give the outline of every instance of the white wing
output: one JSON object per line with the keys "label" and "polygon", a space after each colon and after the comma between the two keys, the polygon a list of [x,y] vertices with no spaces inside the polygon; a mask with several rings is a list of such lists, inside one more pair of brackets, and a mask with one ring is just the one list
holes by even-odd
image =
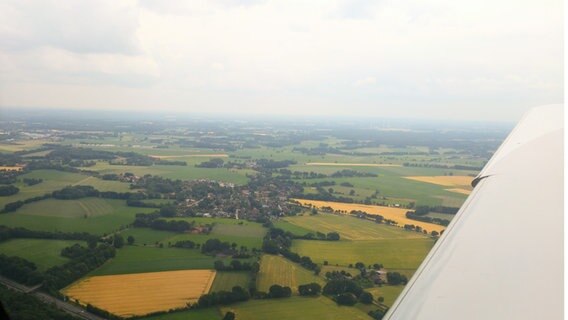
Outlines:
{"label": "white wing", "polygon": [[563,104],[534,108],[523,118],[475,180],[475,188],[452,222],[384,318],[389,320],[444,319],[562,319],[563,313]]}

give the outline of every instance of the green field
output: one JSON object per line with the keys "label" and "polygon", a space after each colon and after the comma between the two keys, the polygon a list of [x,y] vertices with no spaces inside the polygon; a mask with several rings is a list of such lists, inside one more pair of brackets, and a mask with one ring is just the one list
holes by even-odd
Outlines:
{"label": "green field", "polygon": [[305,214],[298,216],[284,218],[284,221],[304,229],[310,229],[314,231],[318,231],[323,233],[338,232],[342,239],[351,240],[371,240],[394,239],[426,238],[423,234],[405,231],[404,229],[375,223],[375,222],[345,215],[328,214],[324,213],[316,215],[311,215]]}
{"label": "green field", "polygon": [[249,288],[249,284],[251,280],[251,275],[249,271],[240,272],[234,271],[221,271],[216,273],[215,279],[211,288],[209,292],[223,291],[230,291],[235,286],[240,286],[246,290]]}
{"label": "green field", "polygon": [[405,287],[400,285],[398,286],[393,286],[385,285],[385,286],[366,289],[364,290],[373,294],[374,299],[376,300],[380,297],[384,298],[383,304],[388,306],[392,306],[397,297],[398,297],[404,288]]}
{"label": "green field", "polygon": [[166,231],[156,230],[148,228],[138,228],[132,227],[126,230],[120,232],[125,240],[130,236],[134,237],[135,240],[134,245],[137,246],[146,246],[144,245],[152,246],[156,244],[156,242],[161,243],[168,244],[168,239],[174,237],[178,234],[174,232]]}
{"label": "green field", "polygon": [[[230,258],[222,259],[201,254],[199,250],[193,249],[167,248],[132,246],[127,245],[117,251],[116,257],[115,257],[90,274],[93,275],[104,275],[134,273],[152,272],[191,269],[212,269],[215,260],[225,260],[226,265],[230,263]],[[241,263],[248,260],[241,259]]]}
{"label": "green field", "polygon": [[154,316],[144,317],[139,320],[218,320],[223,319],[219,309],[215,308],[207,308],[205,309],[196,309],[188,311],[178,312],[167,314]]}
{"label": "green field", "polygon": [[231,236],[246,237],[261,238],[265,236],[267,229],[263,227],[259,224],[248,223],[247,225],[231,224],[216,224],[210,234],[214,236],[216,235]]}
{"label": "green field", "polygon": [[99,235],[116,231],[122,226],[128,225],[134,221],[135,214],[141,212],[150,212],[155,209],[130,207],[126,206],[126,202],[122,200],[91,198],[84,198],[77,200],[66,200],[48,199],[28,204],[14,212],[0,215],[0,225],[5,225],[11,227],[24,227],[32,230],[74,232],[87,232]]}
{"label": "green field", "polygon": [[323,286],[324,284],[324,280],[316,275],[311,271],[304,268],[299,265],[279,256],[269,255],[263,255],[260,264],[260,270],[257,277],[257,290],[261,291],[268,292],[271,285],[277,284],[290,287],[293,292],[297,293],[298,287],[300,285],[315,282]]}
{"label": "green field", "polygon": [[34,239],[11,239],[11,240],[0,242],[0,254],[4,254],[8,256],[18,256],[35,263],[39,270],[43,271],[54,266],[64,264],[70,260],[60,255],[62,249],[71,246],[76,243],[85,244],[81,241],[69,240],[56,240]]}
{"label": "green field", "polygon": [[255,300],[222,307],[221,309],[223,314],[228,311],[234,312],[237,319],[250,320],[281,319],[308,320],[316,319],[337,320],[354,320],[358,319],[365,320],[371,319],[368,315],[357,308],[344,306],[339,306],[327,297],[321,296],[315,298],[311,297],[305,297],[293,296],[289,298],[261,300]]}
{"label": "green field", "polygon": [[427,237],[422,239],[400,239],[378,240],[344,241],[325,241],[303,240],[294,240],[292,246],[291,251],[296,252],[303,256],[309,256],[315,263],[323,263],[323,261],[327,261],[332,265],[338,264],[344,266],[358,262],[362,262],[367,265],[376,263],[380,263],[384,265],[386,269],[404,269],[413,270],[417,269],[435,242]]}
{"label": "green field", "polygon": [[222,235],[216,234],[193,234],[186,233],[182,234],[178,234],[166,240],[169,242],[174,243],[178,241],[186,240],[190,240],[196,243],[203,244],[209,239],[218,239],[223,242],[236,243],[238,247],[245,246],[249,250],[253,248],[261,249],[262,245],[262,237],[233,236]]}
{"label": "green field", "polygon": [[295,235],[302,236],[306,234],[312,232],[312,234],[315,230],[305,228],[291,223],[286,220],[282,219],[279,220],[273,223],[275,228],[279,228],[287,232],[290,232]]}

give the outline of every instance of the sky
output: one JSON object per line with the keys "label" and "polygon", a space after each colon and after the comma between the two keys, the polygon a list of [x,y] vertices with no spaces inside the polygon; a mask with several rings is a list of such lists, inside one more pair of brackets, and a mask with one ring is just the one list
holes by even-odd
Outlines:
{"label": "sky", "polygon": [[466,0],[352,0],[269,1],[255,0],[154,1],[146,0],[95,1],[83,0],[2,0],[0,7],[0,108],[6,110],[17,108],[96,110],[157,111],[182,113],[368,116],[437,119],[515,121],[529,108],[539,105],[563,102],[563,2],[559,0]]}

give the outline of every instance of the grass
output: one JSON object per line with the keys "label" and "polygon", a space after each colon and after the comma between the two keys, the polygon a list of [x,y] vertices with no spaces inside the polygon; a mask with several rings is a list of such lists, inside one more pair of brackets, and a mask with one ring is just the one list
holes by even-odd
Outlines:
{"label": "grass", "polygon": [[268,255],[263,255],[260,264],[260,270],[257,277],[257,290],[267,292],[268,292],[271,285],[277,284],[290,287],[293,292],[297,293],[298,287],[300,285],[315,282],[323,286],[325,282],[322,278],[314,275],[313,271],[310,271],[280,256]]}
{"label": "grass", "polygon": [[25,205],[14,212],[0,215],[0,225],[5,225],[11,227],[23,227],[31,230],[50,231],[77,232],[86,232],[98,235],[106,234],[116,231],[122,226],[127,225],[133,222],[136,213],[143,212],[150,212],[155,209],[128,207],[124,200],[105,199],[93,198],[85,198],[77,200],[63,200],[49,199],[36,202]]}
{"label": "grass", "polygon": [[413,270],[417,269],[435,242],[431,239],[425,238],[422,239],[399,239],[377,240],[345,241],[325,241],[303,240],[294,240],[292,246],[291,250],[303,256],[309,256],[315,263],[323,263],[323,261],[328,261],[330,265],[336,265],[347,266],[361,261],[367,265],[376,263],[380,263],[384,265],[386,269],[406,269]]}
{"label": "grass", "polygon": [[410,232],[400,228],[376,223],[372,221],[360,219],[351,216],[321,213],[322,214],[312,215],[305,214],[298,216],[283,218],[287,222],[303,229],[310,229],[314,231],[318,231],[323,233],[338,232],[342,239],[351,240],[370,240],[393,239],[426,238],[422,233]]}
{"label": "grass", "polygon": [[157,242],[167,244],[169,238],[175,237],[178,234],[174,232],[156,230],[148,228],[137,228],[133,227],[128,229],[121,232],[121,234],[125,240],[130,236],[134,237],[135,240],[134,245],[139,246],[149,245],[153,245]]}
{"label": "grass", "polygon": [[222,316],[218,308],[207,308],[205,309],[197,309],[186,311],[178,312],[167,314],[152,316],[142,318],[139,320],[221,320]]}
{"label": "grass", "polygon": [[249,271],[241,272],[217,272],[215,279],[211,288],[210,292],[223,291],[231,291],[234,286],[239,286],[247,290],[249,286],[251,279],[251,275]]}
{"label": "grass", "polygon": [[[230,264],[230,258],[221,258],[204,255],[200,251],[195,249],[165,248],[137,246],[125,246],[117,251],[116,257],[115,257],[93,272],[92,275],[105,275],[135,273],[152,272],[192,269],[212,269],[215,260],[226,260],[225,264]],[[242,262],[247,261],[243,259]]]}
{"label": "grass", "polygon": [[246,225],[232,224],[216,224],[212,230],[211,235],[216,236],[214,235],[232,236],[247,237],[260,238],[264,237],[267,231],[262,225],[250,223]]}
{"label": "grass", "polygon": [[296,224],[291,223],[287,220],[279,220],[275,222],[274,223],[274,227],[279,228],[285,231],[290,232],[295,235],[302,236],[308,233],[316,231],[312,229],[311,226],[306,226],[311,228],[306,228],[300,226]]}
{"label": "grass", "polygon": [[339,306],[329,298],[321,296],[317,297],[306,297],[292,296],[294,297],[279,299],[255,300],[222,307],[222,314],[231,311],[235,313],[237,319],[255,320],[274,319],[287,319],[304,320],[321,319],[332,320],[357,319],[366,320],[370,319],[368,315],[356,308],[343,306]]}
{"label": "grass", "polygon": [[401,285],[397,286],[390,286],[386,285],[388,286],[377,287],[366,289],[364,290],[373,294],[374,299],[376,300],[380,297],[384,298],[383,304],[388,306],[392,306],[396,299],[400,294],[405,287]]}
{"label": "grass", "polygon": [[76,243],[85,244],[81,241],[69,240],[56,240],[34,239],[11,239],[11,240],[0,242],[0,254],[4,254],[8,256],[17,256],[35,263],[39,270],[42,271],[46,270],[53,266],[62,265],[70,260],[60,255],[62,248],[71,246]]}
{"label": "grass", "polygon": [[245,246],[249,249],[255,248],[260,249],[262,246],[262,237],[235,236],[214,234],[189,234],[178,234],[171,238],[167,239],[168,242],[174,243],[178,241],[186,240],[190,240],[197,243],[203,244],[209,239],[218,239],[223,242],[236,243],[238,247]]}

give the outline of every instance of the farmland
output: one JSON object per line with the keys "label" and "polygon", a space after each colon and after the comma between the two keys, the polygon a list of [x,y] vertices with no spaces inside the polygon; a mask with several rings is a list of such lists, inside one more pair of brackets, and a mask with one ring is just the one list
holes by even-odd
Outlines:
{"label": "farmland", "polygon": [[378,240],[342,241],[330,242],[330,241],[296,240],[292,246],[292,250],[300,254],[311,257],[315,262],[320,263],[327,261],[332,265],[338,264],[344,266],[358,262],[362,262],[366,265],[377,263],[383,264],[386,269],[400,269],[413,270],[417,269],[420,264],[430,250],[434,243],[433,239],[424,238],[422,239],[400,239]]}
{"label": "farmland", "polygon": [[201,294],[208,292],[215,278],[215,272],[208,270],[185,270],[179,271],[130,274],[126,275],[104,276],[90,277],[76,283],[70,287],[63,290],[64,294],[84,304],[88,303],[121,316],[143,315],[153,312],[185,307],[188,303],[195,302]]}
{"label": "farmland", "polygon": [[136,213],[141,212],[149,212],[153,210],[146,208],[141,208],[127,207],[124,200],[117,200],[93,198],[86,198],[78,200],[63,200],[49,199],[31,203],[24,206],[12,213],[0,215],[0,224],[13,227],[22,227],[34,230],[49,231],[78,232],[88,232],[99,235],[112,232],[124,225],[130,224],[133,220]]}
{"label": "farmland", "polygon": [[127,246],[117,251],[117,256],[92,273],[94,275],[106,275],[136,273],[166,271],[200,269],[212,269],[214,261],[222,259],[204,255],[199,250],[191,249],[147,247],[133,246]]}
{"label": "farmland", "polygon": [[300,285],[314,282],[323,284],[323,279],[316,276],[311,272],[292,262],[282,257],[270,255],[263,255],[261,262],[261,266],[257,280],[257,288],[261,291],[268,292],[271,285],[276,284],[292,288],[293,292],[297,292],[298,285]]}
{"label": "farmland", "polygon": [[446,227],[434,224],[422,222],[406,218],[405,213],[410,210],[390,207],[376,206],[359,204],[343,203],[311,200],[297,199],[293,199],[304,205],[312,206],[317,208],[330,207],[334,210],[341,211],[348,213],[354,210],[364,211],[372,215],[380,215],[387,219],[395,221],[398,225],[403,226],[407,224],[411,224],[422,227],[423,230],[427,230],[428,232],[435,231],[441,232]]}
{"label": "farmland", "polygon": [[0,242],[0,254],[4,254],[10,256],[19,256],[32,262],[35,263],[39,270],[45,270],[51,267],[68,262],[68,259],[60,255],[61,250],[76,243],[82,243],[81,241],[63,240],[22,239],[15,239],[2,242]]}
{"label": "farmland", "polygon": [[350,319],[362,319],[369,320],[368,315],[356,308],[337,306],[335,302],[325,297],[310,298],[304,297],[292,297],[281,300],[259,300],[227,306],[221,308],[223,314],[228,311],[233,311],[236,315],[237,319],[259,320],[266,319],[296,319],[300,320],[323,319],[337,320]]}
{"label": "farmland", "polygon": [[[282,220],[305,230],[310,229],[311,232],[317,231],[326,233],[331,232],[338,232],[343,240],[370,240],[393,239],[424,238],[425,236],[419,233],[406,231],[398,228],[381,224],[377,224],[370,221],[344,215],[322,213],[317,215],[312,215],[304,214],[300,216],[287,217]],[[297,232],[302,235],[306,233]],[[291,230],[294,228],[287,227]]]}
{"label": "farmland", "polygon": [[248,288],[251,280],[250,272],[246,272],[232,271],[226,272],[220,271],[222,272],[217,272],[215,279],[211,288],[211,292],[222,291],[231,291],[233,287],[238,286],[244,288]]}

